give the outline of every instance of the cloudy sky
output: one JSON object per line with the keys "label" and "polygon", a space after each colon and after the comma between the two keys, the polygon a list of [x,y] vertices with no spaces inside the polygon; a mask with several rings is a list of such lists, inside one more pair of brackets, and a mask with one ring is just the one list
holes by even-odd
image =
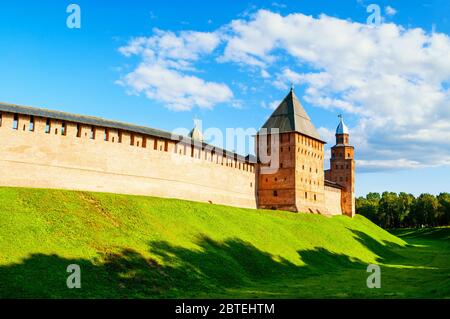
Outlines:
{"label": "cloudy sky", "polygon": [[[343,114],[351,134],[351,141],[356,147],[358,194],[387,190],[417,193],[450,191],[450,24],[449,20],[450,2],[445,0],[403,1],[327,0],[263,1],[136,1],[133,6],[110,1],[57,1],[28,1],[26,11],[21,3],[3,4],[0,13],[0,70],[0,101],[37,106],[131,122],[172,131],[180,127],[191,128],[194,118],[201,118],[203,128],[259,128],[292,86],[324,139],[332,146],[338,114]],[[77,3],[81,9],[81,29],[69,29],[66,24],[68,3]],[[251,145],[237,151],[245,153]]]}

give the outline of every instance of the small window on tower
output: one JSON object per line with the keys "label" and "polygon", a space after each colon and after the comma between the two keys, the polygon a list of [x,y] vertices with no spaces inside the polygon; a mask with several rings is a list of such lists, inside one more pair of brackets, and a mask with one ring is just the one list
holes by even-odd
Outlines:
{"label": "small window on tower", "polygon": [[273,191],[273,196],[276,197],[278,196],[278,194],[276,190]]}
{"label": "small window on tower", "polygon": [[65,136],[66,134],[66,123],[64,122],[62,122],[61,133],[61,135]]}
{"label": "small window on tower", "polygon": [[80,138],[81,136],[81,128],[80,124],[77,124],[77,130],[76,137]]}
{"label": "small window on tower", "polygon": [[13,123],[13,129],[17,130],[18,128],[18,115],[16,114],[14,114]]}
{"label": "small window on tower", "polygon": [[47,118],[46,120],[45,133],[49,134],[50,132],[50,125],[51,127],[50,119]]}
{"label": "small window on tower", "polygon": [[95,139],[95,130],[94,126],[91,126],[90,135],[90,139]]}
{"label": "small window on tower", "polygon": [[30,116],[29,131],[34,131],[34,116]]}

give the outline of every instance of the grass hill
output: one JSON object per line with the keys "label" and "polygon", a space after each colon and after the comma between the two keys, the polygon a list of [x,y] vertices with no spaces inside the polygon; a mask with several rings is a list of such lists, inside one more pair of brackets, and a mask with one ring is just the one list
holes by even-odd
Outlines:
{"label": "grass hill", "polygon": [[[0,188],[0,297],[85,298],[176,298],[181,297],[312,298],[328,297],[337,298],[359,297],[366,298],[397,297],[450,297],[450,261],[449,228],[442,228],[435,234],[410,230],[397,233],[401,238],[388,233],[361,216],[352,219],[342,216],[330,218],[316,215],[245,209],[170,199],[148,197],[42,189]],[[382,289],[368,289],[366,285],[366,266],[371,263],[381,264]],[[68,289],[66,267],[71,264],[78,264],[81,268],[82,289]]]}

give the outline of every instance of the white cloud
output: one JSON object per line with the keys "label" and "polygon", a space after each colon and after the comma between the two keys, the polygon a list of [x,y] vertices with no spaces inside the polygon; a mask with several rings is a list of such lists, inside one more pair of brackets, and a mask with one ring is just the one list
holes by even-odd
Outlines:
{"label": "white cloud", "polygon": [[198,60],[201,55],[209,54],[216,49],[220,42],[219,34],[206,32],[183,31],[178,35],[169,31],[164,31],[157,29],[153,30],[154,35],[150,37],[138,37],[131,40],[126,46],[119,48],[119,52],[128,57],[132,55],[138,55],[142,57],[145,62],[152,62],[156,61],[162,63],[171,63],[175,62],[183,64],[189,64],[194,61]]}
{"label": "white cloud", "polygon": [[397,12],[397,10],[390,6],[386,6],[385,9],[386,14],[389,16],[394,16]]}
{"label": "white cloud", "polygon": [[262,69],[261,72],[261,77],[266,79],[271,77],[270,76],[270,75],[266,70]]}
{"label": "white cloud", "polygon": [[242,109],[244,106],[243,107],[243,102],[240,100],[236,100],[236,99],[231,102],[231,107],[238,109]]}
{"label": "white cloud", "polygon": [[396,160],[357,160],[356,165],[363,168],[364,170],[369,172],[372,171],[386,170],[407,169],[411,169],[425,167],[421,163],[416,161],[404,159],[400,159]]}
{"label": "white cloud", "polygon": [[189,110],[195,106],[202,108],[211,108],[216,104],[228,101],[233,97],[232,92],[226,85],[212,82],[207,82],[197,77],[182,74],[174,70],[169,69],[157,64],[150,64],[142,63],[132,72],[125,76],[122,80],[123,84],[127,86],[137,93],[144,93],[148,98],[164,102],[171,109],[180,111]]}
{"label": "white cloud", "polygon": [[323,127],[319,127],[317,130],[320,135],[325,142],[329,145],[334,145],[335,143],[335,133],[331,130],[327,128]]}
{"label": "white cloud", "polygon": [[272,4],[270,4],[274,7],[279,8],[286,8],[287,6],[286,4],[277,2],[272,2]]}
{"label": "white cloud", "polygon": [[169,108],[175,110],[189,110],[194,107],[211,108],[220,103],[231,101],[233,94],[231,90],[226,84],[206,81],[196,76],[188,74],[187,72],[195,72],[197,68],[192,64],[203,56],[212,53],[220,43],[220,37],[215,33],[184,31],[178,35],[172,32],[155,29],[152,37],[139,37],[131,40],[126,46],[119,48],[119,52],[127,57],[134,55],[140,56],[141,61],[135,69],[123,77],[119,82],[130,91],[137,94],[143,93],[149,98],[163,103]]}
{"label": "white cloud", "polygon": [[322,15],[317,18],[300,14],[292,14],[285,16],[265,10],[261,10],[247,19],[234,20],[229,26],[228,36],[222,60],[247,65],[252,68],[259,67],[264,70],[280,66],[279,61],[287,56],[294,59],[294,63],[286,64],[274,77],[273,85],[284,90],[292,83],[306,86],[304,99],[313,105],[354,115],[358,119],[351,138],[356,144],[361,167],[400,168],[404,164],[405,168],[449,163],[450,151],[449,127],[450,119],[450,92],[448,87],[450,80],[450,37],[440,33],[427,33],[419,28],[407,29],[391,23],[376,27]]}
{"label": "white cloud", "polygon": [[[219,103],[230,102],[231,106],[241,107],[242,101],[233,101],[233,94],[226,84],[206,81],[198,77],[197,62],[206,60],[239,65],[240,70],[248,68],[251,74],[259,75],[266,82],[271,80],[275,87],[285,90],[292,84],[305,87],[305,94],[301,98],[312,105],[351,116],[355,123],[351,128],[351,141],[355,144],[359,167],[368,170],[378,170],[409,168],[450,164],[450,37],[445,34],[425,31],[419,28],[405,28],[393,23],[384,23],[377,27],[322,15],[315,17],[294,13],[285,16],[266,10],[261,10],[251,15],[244,15],[213,32],[184,31],[176,34],[168,31],[154,30],[154,36],[133,39],[119,51],[126,56],[137,55],[141,61],[134,70],[122,78],[121,83],[133,92],[145,94],[149,98],[163,102],[172,109],[187,110],[196,107],[210,108]],[[326,139],[333,137],[334,126],[327,131],[324,127],[319,129]],[[260,103],[262,107],[274,108],[277,101]],[[386,6],[386,14],[393,16],[395,9]],[[254,87],[248,87],[248,92],[254,92]]]}
{"label": "white cloud", "polygon": [[272,110],[274,110],[280,105],[281,101],[277,100],[275,100],[269,103],[267,103],[264,101],[261,102],[261,107]]}

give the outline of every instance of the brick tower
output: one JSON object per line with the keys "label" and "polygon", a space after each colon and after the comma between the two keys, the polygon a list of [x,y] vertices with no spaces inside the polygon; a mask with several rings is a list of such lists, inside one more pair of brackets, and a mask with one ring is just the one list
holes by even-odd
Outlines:
{"label": "brick tower", "polygon": [[[258,157],[257,180],[257,203],[259,208],[287,210],[297,212],[306,212],[318,214],[325,213],[324,176],[323,164],[324,158],[324,143],[319,134],[291,88],[290,91],[259,131],[256,142],[256,153]],[[264,160],[265,154],[270,158],[270,163]]]}
{"label": "brick tower", "polygon": [[342,115],[339,115],[340,121],[336,131],[336,144],[331,149],[330,169],[325,172],[325,178],[342,186],[343,186],[342,192],[341,205],[343,214],[353,217],[355,213],[355,197],[354,193],[355,175],[354,147],[349,144],[349,132],[347,127],[344,122]]}

